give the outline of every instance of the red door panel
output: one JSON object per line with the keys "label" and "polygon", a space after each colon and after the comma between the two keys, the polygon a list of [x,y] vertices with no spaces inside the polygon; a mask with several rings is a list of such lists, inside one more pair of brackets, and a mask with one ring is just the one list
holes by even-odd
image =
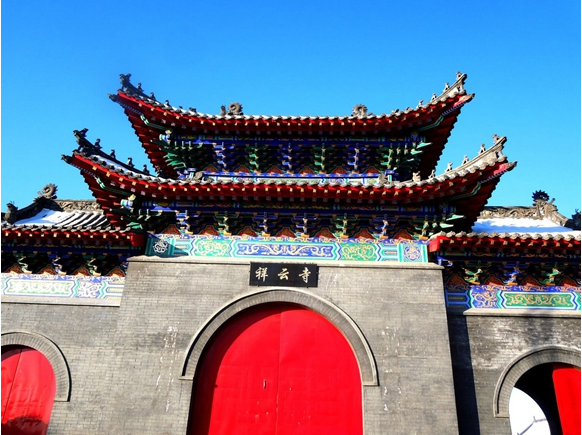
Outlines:
{"label": "red door panel", "polygon": [[3,408],[2,423],[2,434],[37,435],[42,435],[46,434],[56,391],[56,384],[53,370],[51,364],[41,352],[30,348],[23,347],[6,351],[2,355],[2,404]]}
{"label": "red door panel", "polygon": [[193,400],[189,434],[266,434],[345,434],[356,435],[362,433],[362,402],[359,370],[353,351],[341,333],[329,322],[314,312],[294,306],[272,304],[247,310],[231,320],[215,334],[202,356],[193,391]]}
{"label": "red door panel", "polygon": [[362,433],[362,405],[360,373],[353,351],[344,336],[328,321],[316,313],[303,309],[288,309],[282,313],[280,351],[279,411],[277,430],[277,435],[308,434],[320,434],[349,435]]}
{"label": "red door panel", "polygon": [[562,430],[563,435],[579,435],[581,424],[581,374],[580,370],[574,367],[565,365],[555,364],[552,375]]}
{"label": "red door panel", "polygon": [[196,381],[191,418],[192,424],[191,434],[274,434],[276,420],[276,401],[278,373],[280,317],[278,309],[272,307],[266,310],[249,312],[230,321],[208,347],[203,358]]}
{"label": "red door panel", "polygon": [[5,423],[6,409],[18,365],[22,348],[14,348],[3,352],[1,359],[2,360],[1,367],[1,381],[2,419],[2,423]]}

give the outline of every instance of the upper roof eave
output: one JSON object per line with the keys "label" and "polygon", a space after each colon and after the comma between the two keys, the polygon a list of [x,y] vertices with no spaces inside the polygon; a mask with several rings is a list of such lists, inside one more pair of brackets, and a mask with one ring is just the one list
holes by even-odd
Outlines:
{"label": "upper roof eave", "polygon": [[[396,124],[418,117],[439,106],[443,109],[452,110],[468,102],[473,98],[475,94],[468,94],[463,86],[468,75],[457,73],[456,81],[451,85],[445,83],[445,88],[439,96],[433,95],[429,102],[425,103],[421,100],[416,108],[408,108],[403,111],[397,109],[388,114],[375,115],[362,112],[356,113],[354,108],[353,114],[346,116],[288,116],[250,115],[230,113],[225,113],[217,115],[197,112],[194,108],[185,109],[170,105],[168,101],[162,103],[156,99],[153,93],[148,96],[142,91],[141,86],[135,87],[129,81],[130,74],[121,76],[122,85],[115,95],[109,95],[112,100],[133,110],[141,111],[144,115],[153,111],[180,118],[186,121],[213,121],[227,124],[231,121],[238,121],[242,120],[249,121],[259,120],[267,122],[292,121],[300,123],[311,122],[343,122],[362,123],[370,121],[386,121]],[[366,107],[361,104],[355,107]]]}

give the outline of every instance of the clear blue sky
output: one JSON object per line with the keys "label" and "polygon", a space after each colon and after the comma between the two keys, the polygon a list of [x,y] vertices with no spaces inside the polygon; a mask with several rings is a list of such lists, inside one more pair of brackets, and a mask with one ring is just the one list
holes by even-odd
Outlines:
{"label": "clear blue sky", "polygon": [[114,148],[119,159],[132,156],[138,167],[148,161],[121,108],[106,97],[119,88],[119,73],[132,73],[132,83],[141,82],[145,91],[176,106],[195,107],[201,112],[218,114],[221,106],[236,101],[243,103],[245,114],[290,115],[349,115],[353,106],[361,103],[377,114],[416,105],[441,92],[446,81],[454,82],[456,70],[468,74],[466,89],[477,97],[464,107],[436,172],[441,174],[449,161],[460,165],[464,155],[475,156],[481,143],[491,146],[493,133],[509,137],[504,153],[519,166],[503,177],[488,205],[530,205],[533,190],[544,190],[554,198],[560,212],[569,217],[581,204],[580,138],[580,2],[521,1],[451,2],[419,1],[198,2],[106,1],[93,2],[65,1],[2,2],[2,46],[1,191],[2,211],[11,200],[20,208],[28,205],[46,183],[57,183],[59,199],[92,199],[79,171],[61,161],[60,154],[70,154],[76,145],[72,130],[87,127],[89,140],[100,138],[105,151]]}

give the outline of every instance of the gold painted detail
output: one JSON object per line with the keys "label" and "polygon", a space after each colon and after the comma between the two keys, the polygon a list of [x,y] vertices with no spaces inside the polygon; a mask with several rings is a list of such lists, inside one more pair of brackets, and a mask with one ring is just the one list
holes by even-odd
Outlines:
{"label": "gold painted detail", "polygon": [[369,261],[373,261],[377,259],[376,246],[372,245],[358,244],[360,245],[342,245],[341,250],[341,256],[343,260]]}
{"label": "gold painted detail", "polygon": [[200,239],[196,241],[194,248],[194,256],[213,257],[229,257],[230,246],[228,242],[223,240],[207,239]]}
{"label": "gold painted detail", "polygon": [[516,293],[506,292],[504,295],[506,299],[506,307],[536,307],[559,308],[571,308],[574,306],[570,294],[559,294],[537,293]]}

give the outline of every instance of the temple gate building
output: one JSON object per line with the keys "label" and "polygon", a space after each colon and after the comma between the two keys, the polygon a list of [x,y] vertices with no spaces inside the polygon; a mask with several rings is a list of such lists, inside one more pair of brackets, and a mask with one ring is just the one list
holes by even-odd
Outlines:
{"label": "temple gate building", "polygon": [[531,206],[493,207],[486,205],[502,175],[517,166],[505,154],[506,137],[494,135],[490,146],[477,145],[458,165],[449,164],[443,174],[436,174],[436,166],[463,106],[475,97],[465,91],[466,75],[458,73],[455,82],[416,107],[377,116],[358,104],[349,116],[258,116],[244,114],[242,104],[223,105],[216,116],[162,102],[130,81],[130,75],[121,75],[121,88],[111,98],[125,113],[152,165],[137,169],[131,160],[104,149],[99,139],[89,140],[87,129],[73,131],[78,147],[61,159],[78,169],[95,200],[58,200],[55,186],[48,183],[30,205],[21,209],[12,203],[2,215],[2,427],[8,433],[91,434],[99,433],[140,434],[509,434],[509,398],[515,386],[530,395],[543,409],[552,433],[569,433],[580,425],[580,213],[565,218],[546,192],[534,191]]}

